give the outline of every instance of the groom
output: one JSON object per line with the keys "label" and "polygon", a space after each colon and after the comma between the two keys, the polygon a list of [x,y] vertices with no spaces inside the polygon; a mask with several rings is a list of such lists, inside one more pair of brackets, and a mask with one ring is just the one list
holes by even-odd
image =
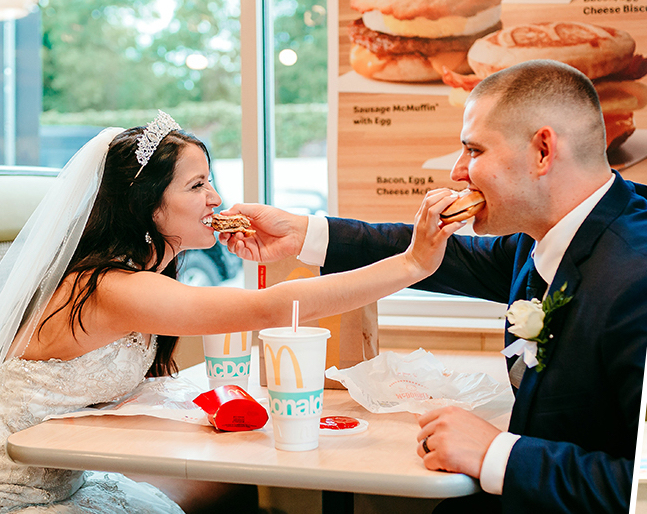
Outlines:
{"label": "groom", "polygon": [[[452,178],[482,192],[487,203],[474,222],[475,233],[497,237],[451,236],[438,272],[414,286],[426,290],[470,296],[510,304],[525,296],[530,274],[541,277],[530,296],[541,300],[561,289],[570,301],[555,311],[546,330],[550,332],[540,366],[527,368],[514,357],[507,360],[518,387],[508,432],[503,432],[469,412],[454,408],[435,410],[421,417],[418,452],[427,468],[465,473],[479,479],[484,493],[442,502],[436,512],[504,512],[509,513],[628,512],[629,506],[647,340],[647,187],[625,181],[607,163],[604,125],[597,95],[590,81],[574,68],[552,61],[532,61],[506,69],[485,79],[471,93],[466,104],[461,135],[463,150],[452,171]],[[338,272],[368,264],[406,249],[413,227],[401,224],[368,224],[353,220],[296,217],[265,206],[238,205],[231,210],[249,215],[257,232],[254,238],[220,236],[232,251],[245,258],[268,262],[294,253],[307,262],[323,264],[322,273]],[[505,346],[517,339],[506,330]],[[447,191],[430,192],[439,200]]]}

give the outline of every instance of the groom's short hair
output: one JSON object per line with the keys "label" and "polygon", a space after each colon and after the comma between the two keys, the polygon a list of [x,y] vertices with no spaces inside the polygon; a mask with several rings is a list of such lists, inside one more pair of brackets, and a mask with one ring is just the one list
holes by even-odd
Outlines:
{"label": "groom's short hair", "polygon": [[550,125],[560,137],[564,137],[569,141],[574,157],[583,163],[599,159],[606,159],[606,141],[604,123],[598,95],[592,83],[583,73],[572,67],[556,61],[546,60],[533,60],[510,67],[489,76],[478,84],[468,98],[468,102],[475,101],[482,97],[496,97],[495,103],[489,114],[487,122],[510,138],[519,138],[524,142],[528,142],[540,127]]}

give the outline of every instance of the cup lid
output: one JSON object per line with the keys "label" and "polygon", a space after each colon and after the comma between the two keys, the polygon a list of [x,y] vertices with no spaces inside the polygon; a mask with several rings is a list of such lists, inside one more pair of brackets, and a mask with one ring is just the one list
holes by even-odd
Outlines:
{"label": "cup lid", "polygon": [[320,327],[298,326],[296,333],[292,327],[278,327],[263,329],[259,332],[259,338],[263,339],[280,338],[319,338],[323,337],[328,338],[331,336],[330,330]]}

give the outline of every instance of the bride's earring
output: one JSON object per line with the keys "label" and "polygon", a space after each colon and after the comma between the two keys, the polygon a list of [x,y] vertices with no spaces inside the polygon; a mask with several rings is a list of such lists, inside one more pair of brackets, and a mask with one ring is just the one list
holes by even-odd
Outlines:
{"label": "bride's earring", "polygon": [[152,244],[152,239],[149,232],[147,231],[145,234],[144,238],[146,243],[150,245]]}

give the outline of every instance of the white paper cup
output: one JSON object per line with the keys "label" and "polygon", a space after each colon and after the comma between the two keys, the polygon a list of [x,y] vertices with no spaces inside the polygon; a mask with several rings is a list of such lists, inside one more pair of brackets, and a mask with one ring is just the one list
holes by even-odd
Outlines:
{"label": "white paper cup", "polygon": [[305,451],[317,448],[319,443],[319,427],[323,401],[324,376],[326,357],[326,344],[330,334],[329,330],[316,327],[299,327],[295,333],[291,327],[282,327],[260,330],[259,337],[263,341],[268,390],[270,398],[270,408],[276,448],[280,450],[295,451]]}
{"label": "white paper cup", "polygon": [[202,336],[207,374],[211,390],[223,385],[238,385],[247,391],[251,360],[251,334],[247,332],[238,333],[207,335]]}

